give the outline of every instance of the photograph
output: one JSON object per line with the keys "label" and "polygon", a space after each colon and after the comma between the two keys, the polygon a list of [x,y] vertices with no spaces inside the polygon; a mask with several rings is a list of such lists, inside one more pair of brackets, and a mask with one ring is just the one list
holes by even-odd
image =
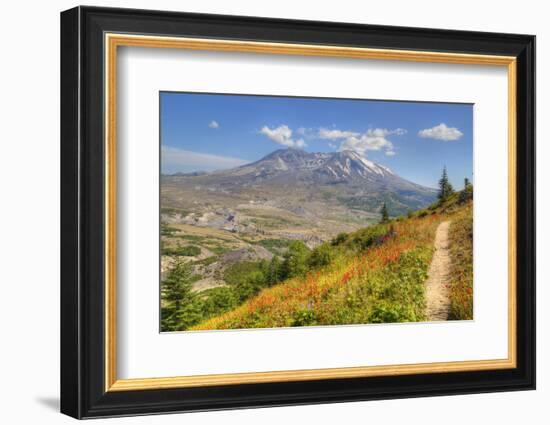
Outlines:
{"label": "photograph", "polygon": [[473,319],[473,104],[178,92],[160,92],[160,332],[445,321]]}
{"label": "photograph", "polygon": [[[10,140],[19,141],[22,128],[37,132],[38,152],[7,155],[18,183],[6,186],[22,194],[8,223],[15,231],[11,249],[26,265],[14,268],[13,282],[18,283],[28,268],[27,238],[21,238],[21,211],[36,219],[36,206],[51,200],[56,208],[43,208],[57,224],[38,227],[58,234],[35,238],[50,256],[35,255],[38,287],[45,290],[35,301],[58,313],[51,324],[47,320],[28,344],[43,347],[45,339],[58,344],[46,359],[25,362],[36,378],[34,413],[25,397],[12,403],[13,414],[44,418],[46,409],[79,419],[168,414],[164,421],[180,421],[179,413],[214,411],[214,421],[228,409],[256,409],[238,414],[238,420],[292,407],[292,414],[273,419],[279,424],[303,408],[309,420],[320,404],[339,403],[328,424],[369,401],[368,418],[387,420],[385,405],[409,423],[415,409],[423,421],[441,422],[442,414],[426,414],[426,402],[445,403],[452,398],[455,406],[435,406],[443,413],[452,411],[461,424],[472,420],[481,409],[511,422],[540,416],[543,394],[536,385],[538,340],[536,210],[536,107],[537,31],[544,34],[543,15],[528,8],[500,8],[496,22],[488,9],[475,14],[465,7],[433,19],[417,7],[393,7],[392,13],[335,6],[329,11],[276,1],[279,8],[259,17],[253,8],[186,6],[187,10],[158,10],[97,6],[64,6],[59,18],[44,10],[34,14],[52,28],[39,31],[46,44],[29,55],[18,54],[16,72],[35,95],[32,99],[51,106],[58,98],[60,108],[45,107],[29,127],[28,106],[20,84],[11,84],[23,117]],[[13,292],[10,315],[30,322],[11,327],[16,332],[33,327]],[[44,67],[44,78],[29,78],[25,71],[58,56],[58,67]],[[42,285],[47,267],[59,273],[60,291]],[[514,390],[527,404],[502,402]],[[47,192],[47,172],[51,174],[58,194]],[[60,243],[59,262],[52,258],[55,239]],[[15,373],[11,388],[28,381]],[[27,180],[34,191],[21,190],[20,178]],[[407,398],[410,408],[394,409]],[[50,125],[53,137],[43,137]],[[49,145],[58,136],[60,147]]]}

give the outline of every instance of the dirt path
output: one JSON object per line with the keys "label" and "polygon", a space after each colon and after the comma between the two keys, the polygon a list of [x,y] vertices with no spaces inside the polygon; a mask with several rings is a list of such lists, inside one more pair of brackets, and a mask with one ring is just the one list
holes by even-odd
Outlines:
{"label": "dirt path", "polygon": [[434,244],[435,248],[435,252],[428,272],[429,276],[426,282],[426,298],[427,302],[426,313],[428,321],[442,321],[447,320],[450,306],[450,301],[448,291],[448,276],[450,265],[450,259],[448,233],[451,221],[445,221],[440,224],[437,229]]}

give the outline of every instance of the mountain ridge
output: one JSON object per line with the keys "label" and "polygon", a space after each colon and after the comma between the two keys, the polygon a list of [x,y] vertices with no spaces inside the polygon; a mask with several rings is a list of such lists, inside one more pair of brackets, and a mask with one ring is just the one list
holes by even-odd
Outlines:
{"label": "mountain ridge", "polygon": [[[298,185],[308,187],[327,187],[344,186],[355,191],[355,198],[368,194],[388,195],[395,194],[398,202],[402,202],[409,209],[418,209],[432,202],[436,195],[436,190],[410,181],[399,176],[389,168],[371,161],[350,150],[335,152],[321,152],[313,153],[297,149],[289,148],[276,150],[258,160],[234,168],[210,172],[176,173],[166,177],[180,178],[184,180],[193,180],[200,183],[229,190],[249,187]],[[352,200],[352,205],[358,207],[360,203]],[[404,212],[402,207],[396,214]],[[354,197],[352,192],[348,197]]]}
{"label": "mountain ridge", "polygon": [[272,174],[276,172],[287,172],[291,169],[305,171],[315,171],[335,180],[358,177],[366,177],[370,174],[377,174],[382,177],[393,176],[430,191],[435,191],[435,189],[412,182],[399,176],[388,167],[369,160],[352,150],[346,150],[335,152],[307,152],[301,149],[288,148],[276,150],[255,161],[237,167],[209,172],[200,170],[185,173],[179,172],[162,175],[166,177],[192,177],[214,175],[244,175],[248,171],[257,173],[258,168]]}
{"label": "mountain ridge", "polygon": [[306,238],[305,233],[316,234],[315,238],[325,239],[340,231],[349,231],[361,225],[378,221],[382,204],[386,204],[391,217],[426,207],[436,199],[436,191],[407,180],[399,176],[389,168],[366,159],[354,151],[328,152],[313,153],[290,148],[276,150],[258,160],[230,169],[207,172],[180,173],[168,176],[163,175],[161,182],[161,205],[168,211],[181,211],[178,217],[169,214],[164,217],[167,221],[206,226],[252,234],[260,232],[276,233],[283,238],[293,237]]}

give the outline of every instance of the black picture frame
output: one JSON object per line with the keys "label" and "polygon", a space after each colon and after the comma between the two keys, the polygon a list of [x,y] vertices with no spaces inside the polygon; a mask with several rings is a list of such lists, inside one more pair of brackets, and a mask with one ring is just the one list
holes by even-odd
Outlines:
{"label": "black picture frame", "polygon": [[[91,7],[77,7],[61,13],[61,386],[61,412],[76,418],[82,418],[306,404],[535,389],[535,37],[530,35],[488,33],[261,18]],[[516,56],[517,62],[517,367],[513,369],[289,382],[112,392],[105,392],[104,291],[104,145],[104,32],[134,33],[160,35],[356,47]]]}

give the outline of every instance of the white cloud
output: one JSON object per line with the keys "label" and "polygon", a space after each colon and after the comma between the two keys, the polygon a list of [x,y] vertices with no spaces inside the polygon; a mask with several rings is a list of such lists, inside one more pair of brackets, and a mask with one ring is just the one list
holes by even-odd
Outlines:
{"label": "white cloud", "polygon": [[168,146],[162,146],[161,153],[161,158],[162,172],[166,174],[178,172],[211,171],[233,168],[251,162],[239,158],[222,156],[218,155],[201,153],[190,151]]}
{"label": "white cloud", "polygon": [[328,140],[328,146],[333,149],[344,150],[353,150],[365,156],[366,151],[373,150],[377,151],[384,150],[388,156],[392,156],[396,154],[392,142],[386,138],[391,135],[402,135],[406,133],[406,129],[398,128],[394,129],[372,128],[362,133],[356,131],[339,129],[334,126],[330,128],[322,127],[316,130],[310,128],[302,127],[297,128],[295,132],[303,137],[299,139],[293,139],[293,130],[286,125],[281,125],[275,128],[263,127],[260,132],[276,143],[287,147],[302,148],[307,146],[303,138]]}
{"label": "white cloud", "polygon": [[259,133],[263,134],[276,143],[284,146],[296,148],[302,148],[308,146],[303,139],[298,139],[296,140],[292,138],[292,130],[286,125],[279,125],[281,126],[272,129],[267,126],[262,127]]}
{"label": "white cloud", "polygon": [[318,133],[320,138],[323,139],[335,140],[352,137],[358,137],[359,133],[351,131],[343,131],[338,129],[334,129],[320,128]]}
{"label": "white cloud", "polygon": [[366,151],[378,151],[383,150],[392,151],[394,147],[392,143],[383,136],[377,136],[366,134],[364,134],[359,137],[351,137],[342,142],[340,149],[341,151],[346,150],[352,150],[364,155],[366,154]]}
{"label": "white cloud", "polygon": [[365,157],[367,151],[371,150],[374,151],[385,150],[388,156],[392,156],[396,154],[394,148],[393,143],[386,138],[391,135],[402,135],[406,133],[406,130],[401,128],[391,129],[378,128],[370,129],[363,133],[348,130],[344,131],[336,128],[333,129],[319,128],[319,138],[335,141],[340,141],[339,151],[348,150],[352,150],[359,153]]}
{"label": "white cloud", "polygon": [[452,141],[460,139],[464,134],[458,129],[454,127],[448,127],[446,124],[442,123],[438,125],[431,128],[421,130],[418,132],[418,136],[424,138],[430,138],[438,140],[447,141]]}
{"label": "white cloud", "polygon": [[217,121],[213,120],[208,124],[209,129],[210,128],[215,129],[219,128],[219,123]]}

